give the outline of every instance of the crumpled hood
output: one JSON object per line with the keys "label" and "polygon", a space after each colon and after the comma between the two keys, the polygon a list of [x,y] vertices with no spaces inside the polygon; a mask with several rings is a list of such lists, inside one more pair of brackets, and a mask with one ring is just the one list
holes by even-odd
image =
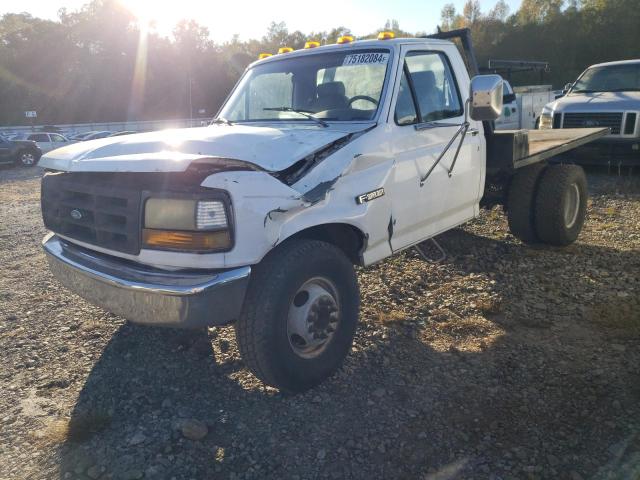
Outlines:
{"label": "crumpled hood", "polygon": [[597,93],[577,94],[570,94],[555,101],[553,106],[554,112],[588,112],[599,111],[604,112],[611,111],[640,110],[640,92],[595,92]]}
{"label": "crumpled hood", "polygon": [[224,158],[249,162],[267,171],[280,171],[319,149],[338,140],[351,133],[365,129],[369,125],[357,124],[347,124],[325,128],[314,125],[293,125],[289,123],[274,128],[273,123],[268,126],[245,125],[239,124],[230,125],[218,124],[206,127],[169,130],[107,138],[77,143],[54,150],[43,156],[39,163],[42,167],[63,171],[126,172],[184,172],[193,161],[206,158]]}

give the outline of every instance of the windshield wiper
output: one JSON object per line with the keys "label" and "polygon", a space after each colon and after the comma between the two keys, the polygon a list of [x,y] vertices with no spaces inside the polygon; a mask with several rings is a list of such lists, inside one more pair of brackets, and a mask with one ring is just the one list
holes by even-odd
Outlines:
{"label": "windshield wiper", "polygon": [[322,120],[314,116],[309,112],[303,110],[295,109],[291,107],[281,107],[266,107],[262,109],[266,111],[271,111],[292,112],[304,116],[309,119],[315,122],[324,127],[329,127],[329,124]]}
{"label": "windshield wiper", "polygon": [[233,122],[223,117],[217,117],[210,123],[215,124],[220,124],[233,125]]}

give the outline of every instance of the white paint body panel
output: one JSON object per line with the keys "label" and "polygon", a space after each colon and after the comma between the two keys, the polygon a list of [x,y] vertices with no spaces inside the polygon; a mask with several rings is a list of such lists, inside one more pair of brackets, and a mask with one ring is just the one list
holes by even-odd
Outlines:
{"label": "white paint body panel", "polygon": [[[129,255],[85,244],[89,248],[146,264],[172,269],[183,268],[226,268],[256,264],[271,250],[287,238],[305,229],[325,224],[348,224],[360,230],[366,238],[362,259],[368,265],[473,218],[478,212],[478,204],[483,191],[486,155],[481,123],[472,121],[471,128],[480,134],[466,136],[455,168],[450,178],[446,171],[453,157],[456,144],[421,188],[420,179],[454,134],[464,117],[446,120],[453,126],[419,130],[411,126],[398,127],[393,115],[404,53],[411,50],[440,51],[447,55],[455,72],[463,102],[468,98],[469,79],[461,57],[452,43],[435,40],[413,39],[382,42],[357,42],[358,46],[389,47],[391,51],[391,71],[376,123],[331,123],[328,129],[311,123],[248,125],[219,125],[196,129],[168,131],[99,140],[66,147],[40,160],[43,167],[67,171],[154,172],[182,172],[193,161],[200,158],[224,157],[253,163],[267,171],[228,171],[212,174],[201,183],[203,187],[226,190],[230,195],[235,219],[235,245],[229,252],[213,254],[192,254],[142,249],[139,255]],[[294,184],[288,186],[269,173],[285,169],[299,160],[350,133],[361,132],[348,143],[326,157]],[[356,203],[356,196],[384,187],[385,195],[363,204]],[[324,186],[320,195],[311,197],[310,191]],[[308,52],[293,52],[292,56],[313,54]],[[351,47],[320,47],[325,50]]]}
{"label": "white paint body panel", "polygon": [[200,128],[169,130],[100,139],[77,143],[57,149],[42,157],[39,164],[45,168],[74,172],[183,172],[194,160],[215,157],[239,160],[252,163],[268,171],[282,170],[318,149],[352,132],[366,128],[366,124],[348,124],[327,128],[312,124],[288,123],[274,126],[273,123],[268,126],[218,124]]}

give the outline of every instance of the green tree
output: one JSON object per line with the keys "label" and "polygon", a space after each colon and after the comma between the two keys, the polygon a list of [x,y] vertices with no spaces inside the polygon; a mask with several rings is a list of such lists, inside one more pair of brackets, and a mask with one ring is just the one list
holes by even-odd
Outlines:
{"label": "green tree", "polygon": [[523,0],[517,14],[519,22],[523,24],[532,23],[540,23],[556,17],[560,15],[562,8],[564,4],[564,0]]}

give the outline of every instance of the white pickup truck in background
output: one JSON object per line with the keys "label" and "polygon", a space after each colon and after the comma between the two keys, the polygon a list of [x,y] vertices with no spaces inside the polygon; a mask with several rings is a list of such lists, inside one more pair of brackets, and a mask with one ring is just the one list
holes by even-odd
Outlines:
{"label": "white pickup truck in background", "polygon": [[[376,40],[356,41],[346,36],[336,44],[273,55],[250,64],[212,124],[208,127],[137,134],[78,143],[46,154],[39,163],[50,171],[42,179],[43,222],[51,232],[42,242],[52,271],[61,283],[91,302],[140,324],[191,328],[235,323],[238,347],[248,367],[261,381],[287,391],[301,391],[318,383],[338,369],[350,349],[359,315],[359,291],[354,266],[366,267],[478,217],[481,206],[504,204],[511,232],[523,241],[562,246],[575,242],[584,222],[587,202],[586,176],[576,165],[546,165],[547,159],[607,134],[607,129],[494,131],[493,122],[502,113],[503,81],[498,75],[479,75],[468,29],[421,38],[397,39],[385,32]],[[454,43],[445,39],[460,38],[467,63]]]}
{"label": "white pickup truck in background", "polygon": [[566,95],[548,104],[543,110],[540,128],[550,129],[608,127],[610,131],[609,135],[590,144],[566,153],[563,157],[563,161],[585,164],[616,166],[640,166],[640,59],[610,62],[593,65],[586,69],[575,82],[566,86]]}
{"label": "white pickup truck in background", "polygon": [[510,83],[504,80],[504,98],[502,115],[495,122],[496,129],[501,130],[532,129],[538,128],[540,116],[544,107],[555,100],[556,96],[551,85],[541,85],[512,87]]}

